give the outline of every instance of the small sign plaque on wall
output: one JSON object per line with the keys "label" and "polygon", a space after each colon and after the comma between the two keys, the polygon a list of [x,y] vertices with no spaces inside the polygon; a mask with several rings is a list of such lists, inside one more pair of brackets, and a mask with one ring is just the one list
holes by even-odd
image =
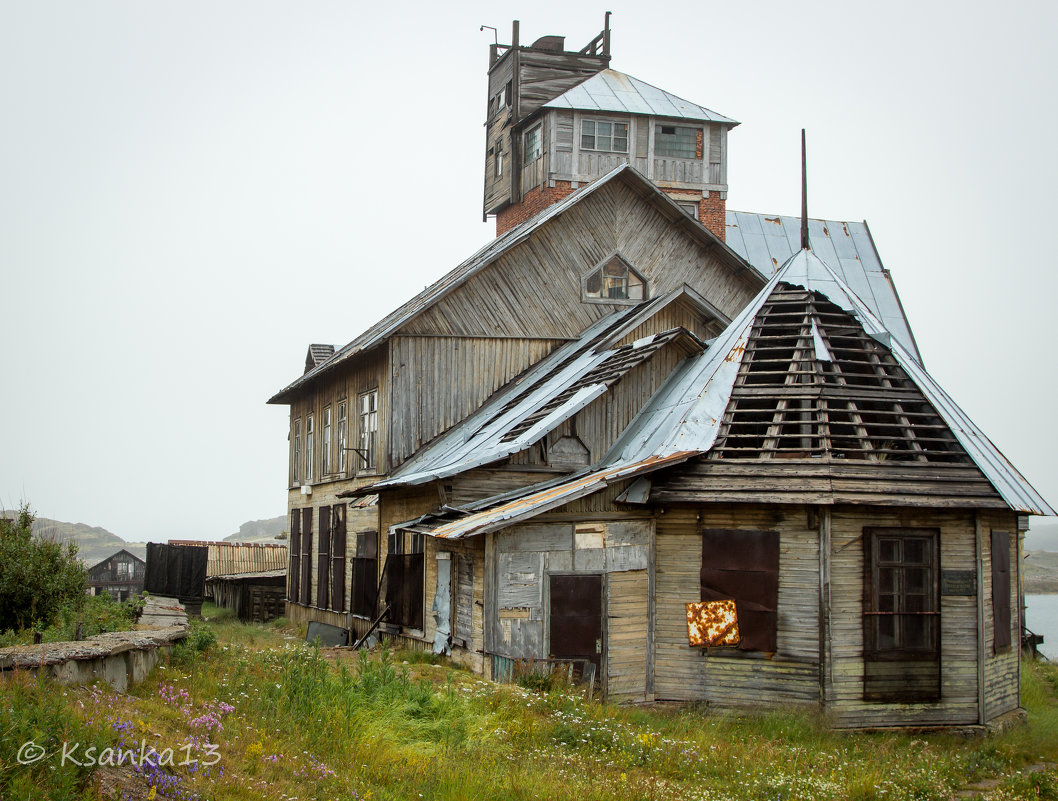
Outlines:
{"label": "small sign plaque on wall", "polygon": [[976,587],[975,572],[971,570],[941,570],[941,595],[946,596],[972,596],[976,594]]}

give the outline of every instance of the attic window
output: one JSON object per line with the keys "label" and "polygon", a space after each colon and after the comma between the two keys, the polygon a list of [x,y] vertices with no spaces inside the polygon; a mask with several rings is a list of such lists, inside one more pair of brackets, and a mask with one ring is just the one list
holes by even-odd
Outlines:
{"label": "attic window", "polygon": [[647,298],[647,285],[645,279],[636,271],[619,255],[615,254],[585,275],[583,281],[583,295],[585,300],[600,302],[637,302]]}

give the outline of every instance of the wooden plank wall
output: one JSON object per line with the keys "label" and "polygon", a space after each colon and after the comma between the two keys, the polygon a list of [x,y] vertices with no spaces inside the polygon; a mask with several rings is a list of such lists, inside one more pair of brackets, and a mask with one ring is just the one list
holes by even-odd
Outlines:
{"label": "wooden plank wall", "polygon": [[648,681],[649,595],[649,570],[608,573],[606,580],[606,602],[605,606],[607,654],[606,665],[606,689],[608,699],[614,702],[644,700],[648,697]]}
{"label": "wooden plank wall", "polygon": [[438,435],[468,416],[499,388],[547,355],[561,340],[547,339],[428,336],[420,337],[401,336],[391,340],[390,383],[395,403],[399,404],[400,413],[388,417],[388,441],[391,447],[390,464],[397,465]]}
{"label": "wooden plank wall", "polygon": [[617,250],[647,279],[651,297],[688,284],[729,317],[735,317],[760,287],[749,275],[737,275],[706,248],[671,223],[673,219],[642,199],[619,179],[600,188],[540,229],[406,324],[400,332],[405,335],[470,336],[492,337],[505,336],[545,340],[576,338],[587,326],[621,307],[581,301],[581,276]]}
{"label": "wooden plank wall", "polygon": [[483,655],[485,649],[483,632],[484,614],[485,537],[474,537],[461,540],[432,540],[428,545],[428,558],[432,558],[434,566],[434,582],[427,582],[425,596],[427,626],[437,627],[430,613],[436,592],[436,552],[447,552],[453,554],[453,585],[457,585],[458,570],[457,566],[460,558],[469,560],[472,579],[472,607],[468,610],[461,609],[459,592],[453,593],[453,599],[451,616],[453,635],[455,635],[457,615],[469,610],[471,626],[471,640],[465,647],[453,644],[452,653],[453,661],[479,673],[484,672],[485,662]]}
{"label": "wooden plank wall", "polygon": [[[984,647],[985,656],[986,722],[1020,706],[1019,646],[1022,622],[1018,584],[1020,565],[1017,544],[1018,537],[1017,517],[1012,511],[1000,512],[980,512],[979,516],[983,538],[983,563],[985,628]],[[1010,537],[1010,600],[1011,620],[1010,647],[997,653],[993,649],[995,624],[992,605],[992,574],[990,536],[992,530],[1008,532]]]}
{"label": "wooden plank wall", "polygon": [[[829,638],[832,662],[827,672],[827,703],[834,725],[858,727],[865,726],[974,724],[978,722],[977,639],[977,600],[975,596],[941,596],[941,700],[933,704],[894,704],[863,701],[863,625],[862,618],[863,552],[862,538],[864,526],[940,527],[940,569],[973,571],[976,576],[975,524],[973,511],[889,510],[878,508],[835,507],[831,527],[831,616]],[[1008,708],[1016,694],[1017,654],[1001,656],[988,660],[987,696],[995,697],[994,710]],[[985,614],[990,615],[990,567],[985,550]],[[982,513],[991,521],[999,521],[1016,529],[1012,515]],[[990,653],[991,631],[986,622],[986,644]]]}
{"label": "wooden plank wall", "polygon": [[[704,505],[699,507],[670,507],[657,519],[656,570],[655,698],[677,700],[706,700],[718,706],[746,706],[788,703],[819,703],[818,651],[818,530],[809,527],[804,507]],[[780,532],[780,553],[778,611],[778,652],[772,657],[723,649],[709,650],[691,647],[687,641],[686,603],[700,600],[701,528],[776,530]]]}
{"label": "wooden plank wall", "polygon": [[647,662],[650,546],[654,528],[652,519],[624,520],[611,519],[603,521],[566,522],[562,520],[516,525],[495,533],[490,561],[494,589],[487,601],[489,605],[485,622],[489,651],[511,658],[546,658],[549,652],[548,625],[548,575],[553,574],[604,574],[604,674],[608,679],[611,661],[617,685],[614,691],[623,699],[645,698],[648,690]]}
{"label": "wooden plank wall", "polygon": [[[350,360],[343,366],[326,373],[318,379],[290,405],[289,487],[299,486],[305,479],[303,465],[298,484],[293,483],[294,422],[299,418],[302,422],[302,462],[305,450],[304,421],[308,414],[313,414],[315,423],[315,467],[313,471],[313,484],[323,481],[341,481],[360,475],[371,476],[386,472],[390,466],[386,464],[387,444],[387,430],[383,422],[391,417],[391,408],[388,375],[389,360],[387,343],[374,351]],[[348,405],[347,447],[359,447],[358,394],[378,388],[378,417],[379,423],[376,446],[379,464],[375,470],[363,469],[355,452],[347,452],[347,470],[343,475],[337,471],[338,462],[337,441],[338,432],[337,403],[344,400]],[[332,411],[332,447],[331,456],[332,472],[326,476],[320,476],[320,459],[323,431],[323,409],[329,406]]]}

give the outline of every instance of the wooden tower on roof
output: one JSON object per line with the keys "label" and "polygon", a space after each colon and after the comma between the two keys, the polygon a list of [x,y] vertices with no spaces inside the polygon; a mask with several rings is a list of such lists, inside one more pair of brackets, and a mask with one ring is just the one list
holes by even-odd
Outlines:
{"label": "wooden tower on roof", "polygon": [[495,215],[498,235],[525,221],[582,186],[627,163],[662,189],[690,216],[700,221],[722,240],[725,230],[727,132],[738,122],[623,73],[610,69],[610,15],[607,11],[603,30],[581,50],[566,51],[564,36],[544,36],[527,46],[519,44],[520,24],[514,21],[511,45],[493,44],[490,48],[483,215]]}

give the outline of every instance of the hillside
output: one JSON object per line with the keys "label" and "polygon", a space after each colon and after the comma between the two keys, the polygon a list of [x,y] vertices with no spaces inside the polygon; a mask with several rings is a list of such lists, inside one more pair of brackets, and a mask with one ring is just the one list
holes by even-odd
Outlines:
{"label": "hillside", "polygon": [[241,524],[239,531],[223,539],[227,542],[240,542],[249,541],[272,540],[287,529],[285,515],[273,518],[251,521]]}
{"label": "hillside", "polygon": [[[33,528],[35,535],[42,538],[52,539],[62,543],[73,541],[78,545],[78,555],[88,565],[93,565],[121,549],[125,549],[141,558],[145,558],[146,548],[145,543],[131,543],[103,528],[82,523],[70,523],[37,516]],[[12,514],[9,510],[7,516]]]}
{"label": "hillside", "polygon": [[1058,593],[1058,553],[1043,551],[1028,551],[1023,562],[1024,589],[1027,594],[1041,594]]}

